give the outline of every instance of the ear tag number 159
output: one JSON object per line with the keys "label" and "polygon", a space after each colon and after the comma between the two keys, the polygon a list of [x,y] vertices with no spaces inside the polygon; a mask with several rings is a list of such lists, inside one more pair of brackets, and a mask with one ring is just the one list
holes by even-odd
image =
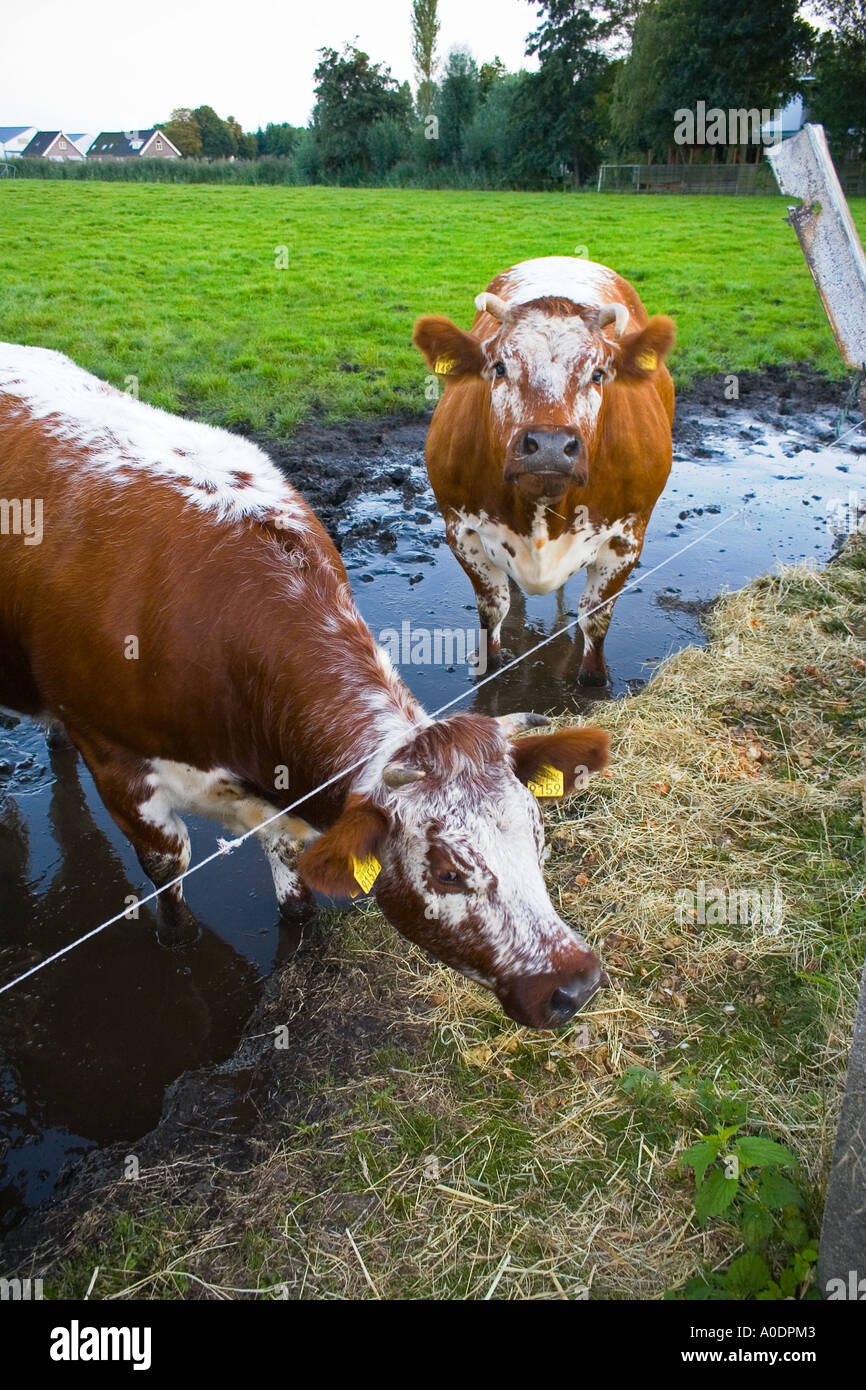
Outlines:
{"label": "ear tag number 159", "polygon": [[564,791],[564,776],[562,771],[550,765],[542,765],[538,770],[534,779],[527,781],[527,787],[537,798],[562,796]]}

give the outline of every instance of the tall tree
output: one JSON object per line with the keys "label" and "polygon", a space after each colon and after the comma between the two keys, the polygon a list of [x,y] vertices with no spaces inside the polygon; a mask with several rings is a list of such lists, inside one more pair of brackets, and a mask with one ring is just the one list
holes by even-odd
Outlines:
{"label": "tall tree", "polygon": [[[621,149],[628,152],[646,151],[654,158],[682,156],[685,148],[675,144],[676,110],[694,110],[698,101],[725,111],[775,108],[796,90],[799,69],[811,45],[811,27],[798,16],[799,0],[724,0],[654,0],[637,15],[631,54],[618,76],[612,110],[614,129]],[[737,153],[736,145],[710,146],[711,153],[729,157]]]}
{"label": "tall tree", "polygon": [[229,115],[226,122],[235,140],[235,148],[237,156],[242,159],[256,159],[258,152],[257,141],[254,133],[244,132],[241,125],[233,116]]}
{"label": "tall tree", "polygon": [[432,110],[434,94],[434,77],[436,66],[435,48],[440,28],[438,13],[438,0],[412,0],[412,55],[418,81],[417,104],[420,115],[425,116]]}
{"label": "tall tree", "polygon": [[671,70],[680,36],[681,10],[678,0],[660,0],[644,8],[636,20],[630,54],[616,76],[611,103],[611,123],[615,143],[621,153],[642,155],[650,160],[667,158],[674,141],[674,112],[685,104],[681,99],[682,87]]}
{"label": "tall tree", "polygon": [[203,147],[200,128],[192,110],[188,108],[177,108],[172,111],[170,120],[163,123],[157,123],[183,156],[190,157],[201,156]]}
{"label": "tall tree", "polygon": [[354,182],[365,179],[373,168],[369,144],[371,126],[387,118],[408,130],[412,120],[412,98],[408,84],[398,85],[387,68],[370,62],[369,55],[348,44],[342,53],[327,47],[319,50],[322,56],[314,74],[316,98],[312,121],[318,156],[324,173],[333,178]]}
{"label": "tall tree", "polygon": [[201,133],[203,155],[207,158],[227,158],[237,153],[237,138],[229,123],[221,119],[212,107],[206,105],[196,108],[192,113],[197,123]]}
{"label": "tall tree", "polygon": [[264,130],[260,128],[256,133],[257,148],[260,155],[291,156],[294,152],[299,141],[302,131],[300,127],[296,127],[288,123],[281,123],[277,124],[269,123]]}
{"label": "tall tree", "polygon": [[472,122],[480,97],[480,82],[478,68],[470,53],[464,49],[455,48],[450,52],[442,82],[436,95],[436,112],[439,118],[439,135],[438,156],[444,163],[461,164],[466,133]]}
{"label": "tall tree", "polygon": [[525,186],[541,188],[561,185],[565,180],[577,184],[598,166],[602,139],[595,94],[609,63],[604,48],[620,21],[611,17],[609,7],[591,7],[580,0],[544,0],[536,6],[540,25],[527,39],[527,53],[539,59],[539,71],[527,75],[516,96],[513,119],[519,127],[521,136],[515,158],[514,176]]}
{"label": "tall tree", "polygon": [[513,74],[501,73],[484,94],[483,80],[479,83],[482,97],[469,128],[464,135],[462,158],[464,169],[481,186],[512,186],[514,164],[519,145],[520,131],[514,120],[514,111],[518,93],[527,77],[526,73]]}
{"label": "tall tree", "polygon": [[866,0],[823,0],[818,11],[831,27],[817,41],[814,68],[815,80],[808,97],[812,118],[824,124],[832,148],[839,156],[862,157],[866,148]]}

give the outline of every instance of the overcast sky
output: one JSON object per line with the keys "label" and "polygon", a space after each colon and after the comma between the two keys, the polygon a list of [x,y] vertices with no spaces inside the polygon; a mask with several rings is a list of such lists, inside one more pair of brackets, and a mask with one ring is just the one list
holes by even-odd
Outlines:
{"label": "overcast sky", "polygon": [[[375,60],[389,64],[396,79],[414,81],[410,52],[410,0],[217,0],[175,0],[169,4],[126,6],[116,0],[26,0],[4,6],[0,44],[0,125],[26,125],[77,132],[148,127],[178,106],[212,105],[221,116],[234,115],[246,130],[280,120],[305,125],[313,103],[312,78],[318,48],[355,40]],[[454,46],[467,46],[480,62],[498,54],[510,70],[524,65],[524,38],[535,26],[536,8],[524,0],[439,0],[441,55]]]}

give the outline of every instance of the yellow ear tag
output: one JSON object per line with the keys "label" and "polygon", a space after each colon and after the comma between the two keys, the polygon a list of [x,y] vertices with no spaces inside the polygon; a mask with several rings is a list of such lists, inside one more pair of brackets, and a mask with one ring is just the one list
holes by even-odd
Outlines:
{"label": "yellow ear tag", "polygon": [[637,365],[642,369],[649,372],[655,370],[658,365],[658,355],[653,351],[647,351],[638,355],[636,359]]}
{"label": "yellow ear tag", "polygon": [[444,356],[437,359],[434,369],[435,373],[441,375],[446,375],[450,373],[456,364],[456,358]]}
{"label": "yellow ear tag", "polygon": [[371,854],[362,859],[351,856],[351,862],[354,878],[364,892],[368,894],[381,870],[381,863]]}
{"label": "yellow ear tag", "polygon": [[562,796],[564,792],[564,776],[562,771],[550,765],[541,765],[534,779],[527,782],[527,787],[537,798]]}

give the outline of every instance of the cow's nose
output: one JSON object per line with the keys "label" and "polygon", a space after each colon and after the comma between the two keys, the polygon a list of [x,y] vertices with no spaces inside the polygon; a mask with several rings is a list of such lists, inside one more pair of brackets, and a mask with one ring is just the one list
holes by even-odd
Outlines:
{"label": "cow's nose", "polygon": [[547,1007],[551,1026],[557,1026],[566,1022],[596,993],[601,984],[601,972],[599,968],[589,974],[583,973],[564,983],[560,983],[550,996]]}
{"label": "cow's nose", "polygon": [[599,961],[589,951],[581,952],[568,971],[528,976],[519,979],[506,990],[496,991],[508,1015],[518,1023],[532,1028],[547,1029],[560,1027],[568,1021],[606,981]]}
{"label": "cow's nose", "polygon": [[518,448],[524,472],[541,473],[556,472],[571,475],[582,452],[582,440],[575,431],[550,431],[530,430],[521,437]]}

